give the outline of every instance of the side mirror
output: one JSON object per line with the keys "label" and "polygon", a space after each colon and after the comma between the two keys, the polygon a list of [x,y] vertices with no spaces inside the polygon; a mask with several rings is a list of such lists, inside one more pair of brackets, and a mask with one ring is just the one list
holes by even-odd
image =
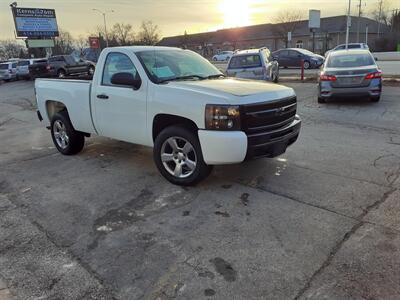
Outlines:
{"label": "side mirror", "polygon": [[133,87],[134,90],[138,90],[140,87],[142,82],[140,78],[139,79],[135,79],[133,75],[131,73],[125,72],[120,72],[122,73],[117,73],[112,76],[111,78],[111,82],[113,85],[126,86]]}
{"label": "side mirror", "polygon": [[378,61],[378,58],[376,57],[373,58],[375,59],[373,60]]}

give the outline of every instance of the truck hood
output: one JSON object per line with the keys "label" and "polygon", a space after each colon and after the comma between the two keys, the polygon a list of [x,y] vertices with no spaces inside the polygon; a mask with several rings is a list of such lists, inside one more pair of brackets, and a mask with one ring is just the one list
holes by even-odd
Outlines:
{"label": "truck hood", "polygon": [[229,104],[242,104],[256,102],[261,102],[270,101],[283,98],[290,97],[295,95],[293,89],[280,85],[262,81],[231,78],[225,79],[206,80],[196,81],[184,81],[170,82],[168,85],[175,88],[189,90],[195,92],[215,95],[216,96],[221,96],[228,99]]}

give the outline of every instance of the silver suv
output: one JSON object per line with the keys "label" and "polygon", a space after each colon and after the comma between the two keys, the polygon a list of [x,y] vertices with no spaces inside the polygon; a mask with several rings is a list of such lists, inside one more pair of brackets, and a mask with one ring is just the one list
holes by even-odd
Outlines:
{"label": "silver suv", "polygon": [[243,50],[236,51],[230,60],[226,72],[228,76],[240,78],[253,79],[271,81],[277,83],[279,80],[279,63],[273,59],[271,53],[268,48],[262,48],[258,49]]}

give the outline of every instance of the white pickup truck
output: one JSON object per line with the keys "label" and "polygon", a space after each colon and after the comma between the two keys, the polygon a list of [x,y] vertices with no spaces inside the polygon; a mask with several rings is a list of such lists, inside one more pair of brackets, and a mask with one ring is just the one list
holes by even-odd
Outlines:
{"label": "white pickup truck", "polygon": [[165,47],[137,47],[126,47],[106,48],[101,54],[92,80],[48,79],[36,79],[35,90],[39,118],[51,132],[52,139],[59,152],[66,155],[76,154],[83,149],[85,137],[98,135],[133,143],[153,147],[154,160],[161,174],[172,183],[180,185],[193,185],[206,177],[210,172],[213,165],[240,163],[247,159],[263,157],[275,157],[285,152],[286,148],[298,139],[301,123],[300,118],[296,114],[297,104],[294,89],[266,82],[227,78],[207,60],[192,51]]}

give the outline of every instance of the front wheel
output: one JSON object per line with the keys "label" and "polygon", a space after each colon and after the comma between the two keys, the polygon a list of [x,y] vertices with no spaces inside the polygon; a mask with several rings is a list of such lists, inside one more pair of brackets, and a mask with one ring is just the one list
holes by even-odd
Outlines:
{"label": "front wheel", "polygon": [[310,62],[306,61],[304,61],[304,69],[310,69],[311,65]]}
{"label": "front wheel", "polygon": [[194,185],[204,179],[210,174],[212,167],[207,165],[203,159],[200,143],[196,134],[180,126],[172,126],[163,130],[156,138],[153,152],[155,164],[162,175],[170,182],[177,185],[187,186]]}
{"label": "front wheel", "polygon": [[83,149],[84,145],[84,136],[82,133],[75,131],[71,123],[67,112],[65,110],[55,114],[52,119],[51,124],[51,133],[53,141],[55,146],[59,152],[65,155],[73,155],[79,153]]}

